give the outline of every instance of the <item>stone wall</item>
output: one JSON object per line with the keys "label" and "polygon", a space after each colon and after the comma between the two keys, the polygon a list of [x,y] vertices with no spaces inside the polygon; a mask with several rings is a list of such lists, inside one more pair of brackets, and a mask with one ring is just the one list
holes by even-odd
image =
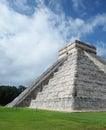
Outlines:
{"label": "stone wall", "polygon": [[[102,70],[100,69],[101,63],[98,59],[102,59],[105,63],[104,65],[102,62],[102,69],[103,69],[103,64],[106,68],[106,61],[101,58],[93,54],[79,50],[78,54],[77,69],[77,74],[75,86],[77,90],[77,93],[75,99],[74,105],[74,109],[79,110],[106,110],[106,73]],[[98,66],[97,64],[98,61]]]}
{"label": "stone wall", "polygon": [[59,66],[59,70],[55,73],[54,72],[54,77],[50,79],[48,85],[43,86],[42,92],[39,92],[36,98],[32,100],[30,106],[31,108],[35,108],[57,110],[73,110],[73,105],[74,97],[73,99],[74,91],[74,79],[76,72],[77,55],[77,51],[76,49],[73,53],[68,56],[68,58],[60,68]]}

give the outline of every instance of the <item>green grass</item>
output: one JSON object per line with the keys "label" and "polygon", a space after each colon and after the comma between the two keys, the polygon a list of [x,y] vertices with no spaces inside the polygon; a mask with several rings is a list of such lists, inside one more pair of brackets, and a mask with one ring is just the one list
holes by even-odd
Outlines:
{"label": "green grass", "polygon": [[36,110],[24,108],[10,108],[0,107],[0,130],[106,130],[106,112],[77,112],[73,113],[63,112],[47,111],[43,110],[38,110],[36,113]]}

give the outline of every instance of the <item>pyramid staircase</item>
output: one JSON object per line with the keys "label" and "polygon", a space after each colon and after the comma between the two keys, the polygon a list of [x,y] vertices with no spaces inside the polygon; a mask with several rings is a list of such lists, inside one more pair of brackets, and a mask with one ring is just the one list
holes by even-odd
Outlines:
{"label": "pyramid staircase", "polygon": [[29,87],[22,92],[19,96],[14,99],[11,103],[7,104],[7,107],[16,107],[20,106],[21,107],[25,107],[30,105],[30,101],[36,97],[37,93],[42,91],[43,85],[44,85],[48,84],[49,80],[53,77],[54,73],[56,73],[58,71],[59,67],[63,65],[64,61],[68,58],[66,57],[62,57],[64,58],[59,59],[49,68],[39,77],[38,77],[34,83]]}
{"label": "pyramid staircase", "polygon": [[106,60],[96,55],[96,48],[93,46],[84,43],[77,40],[76,39],[73,43],[68,45],[64,48],[59,51],[59,57],[57,61],[44,73],[37,79],[33,85],[29,87],[23,92],[15,99],[9,104],[6,106],[11,107],[27,107],[39,109],[57,110],[62,111],[82,110],[89,111],[97,110],[101,111],[105,111],[106,109]]}

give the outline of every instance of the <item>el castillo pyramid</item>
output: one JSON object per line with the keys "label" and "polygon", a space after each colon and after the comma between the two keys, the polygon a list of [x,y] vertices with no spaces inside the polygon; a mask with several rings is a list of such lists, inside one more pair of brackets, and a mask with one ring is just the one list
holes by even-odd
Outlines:
{"label": "el castillo pyramid", "polygon": [[59,51],[59,56],[57,61],[45,72],[37,79],[33,85],[29,87],[16,98],[9,104],[6,106],[11,107],[27,107],[39,109],[56,110],[63,111],[82,110],[91,111],[95,110],[104,111],[106,110],[106,60],[96,55],[96,48],[93,46],[84,43],[77,40],[76,39],[73,43],[69,44]]}

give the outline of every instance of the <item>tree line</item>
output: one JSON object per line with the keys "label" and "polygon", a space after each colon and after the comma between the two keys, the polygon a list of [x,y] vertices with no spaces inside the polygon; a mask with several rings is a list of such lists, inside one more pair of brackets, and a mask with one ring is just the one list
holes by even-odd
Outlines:
{"label": "tree line", "polygon": [[26,87],[21,85],[19,87],[13,86],[6,86],[2,85],[1,87],[0,85],[0,105],[3,106],[4,106],[9,103],[15,98],[22,92],[26,89]]}

